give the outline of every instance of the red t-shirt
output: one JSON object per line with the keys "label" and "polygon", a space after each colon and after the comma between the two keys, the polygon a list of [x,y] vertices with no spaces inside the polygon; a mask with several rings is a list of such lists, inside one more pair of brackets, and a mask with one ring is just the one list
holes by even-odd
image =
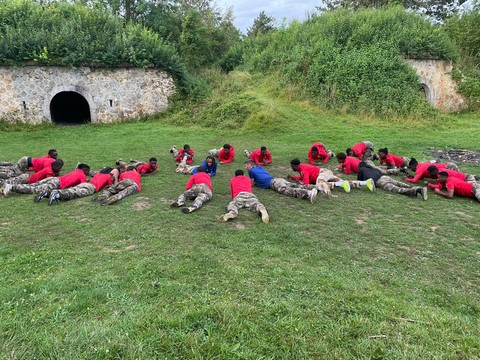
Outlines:
{"label": "red t-shirt", "polygon": [[60,189],[63,189],[77,185],[81,183],[86,182],[86,176],[82,169],[77,169],[73,171],[58,178],[60,182]]}
{"label": "red t-shirt", "polygon": [[358,173],[358,166],[361,161],[361,160],[354,157],[348,156],[347,156],[345,160],[341,165],[342,165],[342,169],[344,173],[348,175],[352,173],[352,172],[357,173]]}
{"label": "red t-shirt", "polygon": [[316,184],[316,181],[318,176],[320,172],[320,168],[319,167],[306,164],[300,164],[299,167],[298,171],[300,174],[300,176],[292,176],[292,179],[297,180],[298,180],[303,184]]}
{"label": "red t-shirt", "polygon": [[197,173],[191,176],[188,181],[186,185],[186,189],[189,190],[191,189],[193,185],[196,185],[205,184],[210,188],[208,189],[212,190],[211,179],[209,175],[207,173],[203,172],[197,172]]}
{"label": "red t-shirt", "polygon": [[405,181],[413,183],[417,183],[420,180],[424,178],[430,178],[430,175],[427,170],[428,168],[429,167],[433,165],[442,170],[446,167],[446,164],[442,163],[432,163],[429,162],[425,163],[419,163],[417,166],[415,176],[412,178],[406,178]]}
{"label": "red t-shirt", "polygon": [[449,177],[450,179],[451,177],[460,179],[461,181],[465,181],[467,174],[457,171],[451,170],[444,168],[446,169],[441,169],[441,171],[446,172],[448,173]]}
{"label": "red t-shirt", "polygon": [[[327,163],[329,159],[329,156],[325,149],[324,145],[319,142],[315,142],[310,148],[308,152],[308,162],[313,165],[317,164],[314,160],[324,159],[323,160],[323,164]],[[317,155],[315,156],[312,155],[312,148],[315,147],[319,150],[318,151]]]}
{"label": "red t-shirt", "polygon": [[351,148],[354,153],[355,157],[360,158],[358,159],[362,158],[365,153],[367,148],[365,143],[361,142],[352,146]]}
{"label": "red t-shirt", "polygon": [[385,159],[381,159],[380,162],[380,164],[384,164],[387,166],[392,166],[399,167],[403,166],[403,158],[399,156],[394,155],[389,153],[390,154],[387,154]]}
{"label": "red t-shirt", "polygon": [[51,167],[52,166],[47,166],[41,170],[29,176],[28,184],[32,184],[49,177],[53,177],[55,176],[54,172]]}
{"label": "red t-shirt", "polygon": [[266,159],[266,164],[270,164],[272,161],[271,153],[267,150],[265,155],[262,155],[260,149],[255,149],[251,154],[250,159],[254,161],[256,165],[264,165],[263,160]]}
{"label": "red t-shirt", "polygon": [[32,158],[32,170],[35,172],[37,172],[50,165],[56,160],[50,157],[46,157],[48,158]]}
{"label": "red t-shirt", "polygon": [[137,167],[136,171],[141,174],[146,174],[151,173],[158,169],[158,162],[153,168],[150,163],[150,162],[146,163],[145,163]]}
{"label": "red t-shirt", "polygon": [[435,185],[429,184],[432,189],[436,188],[450,190],[454,189],[454,194],[460,196],[465,197],[474,198],[475,196],[473,192],[473,184],[465,182],[458,178],[452,177],[449,176],[445,184],[444,185],[437,182]]}
{"label": "red t-shirt", "polygon": [[233,146],[230,147],[230,152],[227,154],[226,155],[223,148],[219,151],[218,156],[219,161],[223,162],[224,163],[231,163],[233,160],[235,155]]}
{"label": "red t-shirt", "polygon": [[112,181],[111,176],[109,173],[105,174],[99,172],[88,182],[91,184],[95,186],[95,191],[97,192],[107,186],[112,185]]}
{"label": "red t-shirt", "polygon": [[252,192],[252,182],[250,178],[246,176],[242,175],[238,175],[240,176],[236,176],[230,180],[230,186],[231,194],[232,198],[234,198],[241,192]]}
{"label": "red t-shirt", "polygon": [[141,175],[135,170],[131,170],[121,173],[121,174],[119,178],[119,181],[122,181],[124,179],[129,179],[133,180],[137,184],[139,193],[141,190]]}
{"label": "red t-shirt", "polygon": [[185,152],[185,151],[183,148],[178,151],[178,154],[175,160],[178,162],[180,162],[182,161],[185,154],[185,153],[191,156],[186,161],[187,164],[191,164],[193,163],[194,151],[191,147],[189,152]]}

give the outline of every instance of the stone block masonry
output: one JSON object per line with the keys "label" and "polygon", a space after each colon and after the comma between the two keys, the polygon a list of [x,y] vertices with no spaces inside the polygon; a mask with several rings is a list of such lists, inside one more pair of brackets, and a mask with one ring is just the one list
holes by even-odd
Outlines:
{"label": "stone block masonry", "polygon": [[79,94],[87,101],[92,123],[105,123],[128,118],[136,118],[162,111],[168,107],[168,98],[175,92],[176,88],[172,77],[163,70],[149,68],[145,69],[133,68],[96,68],[84,67],[78,68],[35,66],[12,67],[8,66],[0,66],[0,119],[9,122],[21,122],[35,124],[52,122],[52,101],[55,96],[63,92]]}

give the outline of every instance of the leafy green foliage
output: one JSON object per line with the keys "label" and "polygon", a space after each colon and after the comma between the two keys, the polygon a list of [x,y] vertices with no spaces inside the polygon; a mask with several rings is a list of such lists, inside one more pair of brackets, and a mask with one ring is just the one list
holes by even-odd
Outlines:
{"label": "leafy green foliage", "polygon": [[251,27],[247,31],[247,36],[251,37],[255,37],[261,35],[267,34],[275,29],[275,20],[273,17],[269,16],[263,11],[261,11],[258,16],[254,19]]}
{"label": "leafy green foliage", "polygon": [[297,83],[321,105],[334,109],[343,109],[357,113],[374,113],[378,115],[405,115],[414,113],[431,116],[433,111],[419,92],[418,78],[402,57],[456,59],[457,55],[454,45],[440,29],[421,17],[405,11],[401,6],[377,10],[362,10],[355,12],[341,9],[311,17],[306,23],[293,23],[287,28],[252,39],[248,39],[244,44],[243,63],[250,71],[277,71],[282,74],[283,81]]}

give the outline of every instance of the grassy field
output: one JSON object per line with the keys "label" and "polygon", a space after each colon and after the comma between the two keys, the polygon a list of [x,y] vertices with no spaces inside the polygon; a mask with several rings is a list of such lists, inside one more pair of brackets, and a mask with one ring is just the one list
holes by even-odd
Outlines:
{"label": "grassy field", "polygon": [[[12,161],[24,155],[42,155],[51,147],[57,148],[69,171],[81,160],[95,168],[113,164],[117,157],[147,159],[152,156],[159,158],[159,175],[143,179],[143,191],[112,206],[102,207],[86,198],[49,207],[45,202],[34,204],[31,196],[13,194],[0,200],[0,359],[60,358],[65,359],[339,359],[471,359],[480,358],[480,219],[478,202],[468,199],[447,200],[431,194],[428,201],[383,192],[353,191],[349,194],[337,190],[331,199],[319,198],[316,204],[256,188],[254,192],[268,208],[272,222],[265,226],[257,215],[243,211],[237,219],[225,225],[217,220],[229,202],[228,182],[234,171],[243,167],[243,149],[266,145],[272,152],[275,161],[268,171],[277,176],[287,177],[291,158],[305,159],[309,144],[319,140],[338,152],[361,140],[372,140],[378,148],[386,146],[394,153],[426,159],[428,149],[458,147],[479,150],[480,117],[476,115],[451,116],[435,121],[384,122],[325,113],[307,103],[292,101],[252,86],[246,92],[262,103],[262,114],[250,119],[250,128],[227,130],[175,125],[176,113],[156,120],[112,125],[68,127],[43,127],[1,133],[0,158]],[[201,211],[188,215],[168,206],[183,190],[188,176],[174,173],[175,166],[167,148],[188,142],[195,150],[198,163],[209,149],[227,142],[235,146],[238,154],[233,164],[221,165],[213,181],[214,197]],[[479,166],[461,166],[466,172],[480,174]],[[278,125],[267,113],[273,113]]]}

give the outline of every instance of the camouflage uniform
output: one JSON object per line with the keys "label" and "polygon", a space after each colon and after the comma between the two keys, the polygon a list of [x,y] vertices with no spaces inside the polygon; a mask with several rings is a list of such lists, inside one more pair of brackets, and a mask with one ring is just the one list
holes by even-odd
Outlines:
{"label": "camouflage uniform", "polygon": [[445,163],[446,165],[446,169],[450,170],[459,171],[459,169],[457,165],[455,163],[451,162],[447,162]]}
{"label": "camouflage uniform", "polygon": [[0,178],[7,179],[14,177],[16,177],[28,172],[29,166],[29,157],[26,156],[21,158],[18,162],[10,166],[4,166],[0,167]]}
{"label": "camouflage uniform", "polygon": [[372,158],[372,154],[374,151],[374,145],[372,142],[368,141],[362,141],[366,146],[366,151],[363,156],[362,159],[363,160],[368,160]]}
{"label": "camouflage uniform", "polygon": [[422,188],[417,186],[413,187],[405,183],[395,180],[388,176],[384,175],[377,180],[376,185],[377,187],[389,192],[400,194],[404,194],[412,196],[416,196],[417,190]]}
{"label": "camouflage uniform", "polygon": [[304,185],[292,183],[284,179],[280,178],[274,178],[270,184],[270,188],[275,191],[281,194],[294,197],[309,199],[309,190],[315,188],[315,185]]}
{"label": "camouflage uniform", "polygon": [[26,173],[15,177],[7,179],[3,182],[6,184],[28,184],[29,178],[30,178],[30,174]]}
{"label": "camouflage uniform", "polygon": [[236,214],[237,216],[240,208],[245,208],[256,213],[259,213],[261,209],[265,209],[265,207],[252,192],[241,192],[227,205],[227,212]]}
{"label": "camouflage uniform", "polygon": [[138,192],[138,185],[134,180],[130,179],[123,179],[123,180],[103,190],[102,195],[109,197],[115,195],[118,201],[127,196],[132,195]]}
{"label": "camouflage uniform", "polygon": [[217,158],[218,158],[218,156],[219,152],[223,149],[212,149],[208,151],[208,154]]}
{"label": "camouflage uniform", "polygon": [[316,188],[322,193],[328,196],[329,196],[331,195],[332,185],[327,182],[338,181],[336,180],[341,181],[336,175],[334,175],[332,171],[328,169],[322,168],[320,168],[320,171],[316,181]]}
{"label": "camouflage uniform", "polygon": [[480,200],[480,184],[476,183],[474,184],[473,185],[472,191],[475,197],[479,202]]}
{"label": "camouflage uniform", "polygon": [[72,199],[84,197],[92,195],[96,192],[96,190],[95,186],[89,183],[81,183],[79,185],[65,189],[59,190],[58,189],[59,199],[64,200],[70,200]]}
{"label": "camouflage uniform", "polygon": [[11,191],[13,192],[27,194],[33,194],[33,193],[37,194],[41,193],[45,191],[49,191],[60,188],[60,180],[56,177],[51,177],[42,180],[34,184],[22,184],[12,185]]}
{"label": "camouflage uniform", "polygon": [[176,170],[176,172],[178,172],[186,174],[191,174],[193,170],[194,170],[196,166],[188,165],[186,163],[186,158],[185,158],[177,165]]}
{"label": "camouflage uniform", "polygon": [[196,184],[198,185],[193,185],[191,189],[187,190],[182,194],[178,197],[177,204],[184,204],[186,200],[194,200],[192,207],[196,209],[200,208],[207,202],[212,198],[212,192],[209,187],[205,184]]}
{"label": "camouflage uniform", "polygon": [[467,175],[464,181],[467,182],[472,183],[476,183],[477,181],[475,175],[471,174],[467,174]]}

